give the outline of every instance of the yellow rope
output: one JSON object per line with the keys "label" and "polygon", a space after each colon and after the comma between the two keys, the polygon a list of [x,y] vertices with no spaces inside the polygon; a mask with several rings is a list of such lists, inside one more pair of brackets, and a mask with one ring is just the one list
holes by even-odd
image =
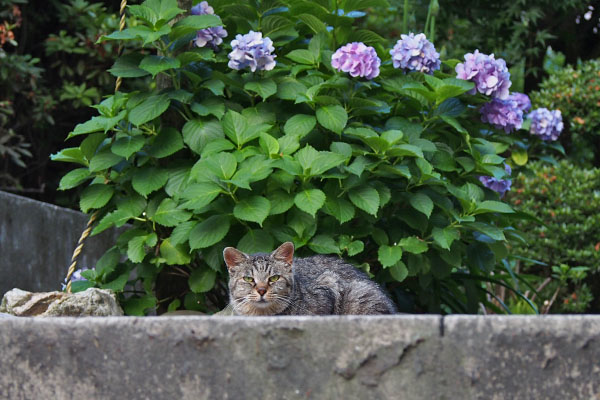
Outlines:
{"label": "yellow rope", "polygon": [[[67,283],[66,286],[66,292],[71,294],[71,278],[73,273],[75,272],[78,258],[82,251],[86,240],[91,232],[94,224],[99,214],[98,210],[91,215],[86,228],[83,232],[73,253],[70,266],[69,266],[66,278]],[[120,6],[120,19],[119,30],[121,31],[125,29],[126,21],[126,17],[125,12],[127,4],[127,0],[122,0]],[[115,85],[115,94],[119,89],[122,82],[122,78],[118,76]],[[122,45],[119,45],[118,56],[120,56],[123,50]]]}

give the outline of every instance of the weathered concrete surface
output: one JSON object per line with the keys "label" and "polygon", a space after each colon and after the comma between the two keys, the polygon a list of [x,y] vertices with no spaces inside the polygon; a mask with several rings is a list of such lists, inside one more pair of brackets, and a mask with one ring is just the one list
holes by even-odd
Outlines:
{"label": "weathered concrete surface", "polygon": [[460,387],[464,394],[461,398],[494,400],[507,399],[600,399],[600,316],[532,316],[454,316],[444,318],[443,356],[442,361],[449,369],[447,375],[451,382]]}
{"label": "weathered concrete surface", "polygon": [[[59,290],[67,271],[72,253],[89,217],[78,212],[3,192],[0,192],[0,296],[12,288],[41,292],[46,291]],[[86,245],[78,263],[78,268],[86,267],[91,268],[104,252],[116,242],[116,230],[109,230],[88,239]]]}
{"label": "weathered concrete surface", "polygon": [[90,288],[84,291],[76,293],[68,293],[56,291],[52,292],[30,292],[21,290],[15,288],[7,292],[2,299],[0,306],[0,313],[6,313],[18,316],[36,316],[45,317],[68,316],[122,316],[124,313],[117,301],[115,293],[111,290],[106,289]]}
{"label": "weathered concrete surface", "polygon": [[502,399],[600,399],[600,317],[470,317],[406,316],[332,317],[179,317],[135,318],[129,317],[36,319],[32,318],[0,318],[0,398],[15,399],[110,399],[119,398],[142,399]]}
{"label": "weathered concrete surface", "polygon": [[369,399],[416,398],[438,391],[429,384],[436,380],[439,316],[402,318],[382,317],[158,317],[57,318],[53,319],[11,318],[0,319],[0,398],[15,399],[234,399]]}

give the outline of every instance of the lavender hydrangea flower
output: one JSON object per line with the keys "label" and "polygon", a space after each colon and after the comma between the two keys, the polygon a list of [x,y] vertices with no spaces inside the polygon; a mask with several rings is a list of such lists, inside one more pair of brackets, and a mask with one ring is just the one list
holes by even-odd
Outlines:
{"label": "lavender hydrangea flower", "polygon": [[524,112],[528,112],[531,108],[531,102],[529,98],[526,94],[515,92],[514,92],[509,95],[508,99],[511,99],[517,102],[518,106],[518,108]]}
{"label": "lavender hydrangea flower", "polygon": [[431,42],[427,40],[426,36],[422,33],[418,34],[411,33],[408,35],[402,34],[400,39],[389,53],[391,54],[394,68],[417,71],[424,73],[432,74],[436,70],[440,69],[441,62],[440,56]]}
{"label": "lavender hydrangea flower", "polygon": [[562,115],[560,110],[555,110],[551,111],[545,108],[538,108],[530,113],[527,117],[531,119],[530,133],[538,136],[545,141],[553,141],[557,140],[564,127],[562,119]]}
{"label": "lavender hydrangea flower", "polygon": [[510,80],[510,74],[503,59],[496,60],[493,54],[487,55],[475,50],[475,53],[469,53],[464,56],[465,62],[456,65],[455,70],[457,74],[457,78],[474,82],[476,87],[468,93],[475,94],[477,91],[489,96],[502,99],[506,99],[509,94],[509,88],[512,83]]}
{"label": "lavender hydrangea flower", "polygon": [[[221,25],[216,27],[206,28],[197,31],[196,37],[193,42],[198,47],[204,47],[208,45],[214,49],[223,42],[223,38],[227,37],[227,32]],[[191,8],[191,15],[199,15],[214,14],[214,10],[205,0]]]}
{"label": "lavender hydrangea flower", "polygon": [[516,129],[520,129],[523,122],[523,111],[519,107],[519,103],[510,96],[505,100],[493,98],[492,101],[485,104],[480,108],[481,118],[482,121],[491,124],[498,129],[502,129],[507,133],[509,133]]}
{"label": "lavender hydrangea flower", "polygon": [[275,66],[277,62],[273,59],[277,56],[271,52],[275,51],[272,40],[267,37],[263,38],[261,32],[251,31],[245,35],[237,34],[236,39],[231,42],[232,50],[228,56],[230,60],[228,66],[233,69],[238,70],[249,67],[253,73],[257,69],[262,70],[272,70]]}
{"label": "lavender hydrangea flower", "polygon": [[[510,190],[512,183],[511,179],[498,179],[494,177],[480,176],[479,179],[482,184],[486,187],[499,193],[500,197],[504,196],[506,192]],[[510,176],[512,172],[511,168],[508,164],[504,163],[504,167],[505,169],[506,175]]]}
{"label": "lavender hydrangea flower", "polygon": [[333,55],[331,61],[331,65],[338,70],[349,73],[353,77],[364,77],[369,80],[378,76],[380,71],[379,69],[381,61],[373,47],[367,46],[361,42],[352,42],[340,47]]}

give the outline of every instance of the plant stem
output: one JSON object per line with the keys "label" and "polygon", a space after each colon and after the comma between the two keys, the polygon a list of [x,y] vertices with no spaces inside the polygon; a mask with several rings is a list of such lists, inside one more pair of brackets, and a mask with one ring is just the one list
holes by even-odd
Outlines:
{"label": "plant stem", "polygon": [[[424,29],[423,30],[424,33],[427,34],[429,25],[431,20],[431,13],[433,0],[430,0],[430,3],[429,3],[427,15]],[[433,39],[429,38],[430,41]]]}

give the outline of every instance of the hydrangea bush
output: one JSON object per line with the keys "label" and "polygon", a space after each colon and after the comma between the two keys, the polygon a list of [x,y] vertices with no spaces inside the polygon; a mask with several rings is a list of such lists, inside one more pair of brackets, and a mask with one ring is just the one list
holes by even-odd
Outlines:
{"label": "hydrangea bush", "polygon": [[341,1],[338,9],[323,1],[260,1],[256,7],[230,0],[196,4],[193,13],[172,24],[168,22],[182,13],[175,0],[147,0],[128,9],[137,24],[100,39],[138,43],[144,51],[126,53],[116,61],[110,73],[126,78],[163,75],[170,83],[162,87],[111,95],[95,107],[99,115],[75,127],[68,137],[83,139],[79,146],[63,149],[53,159],[81,164],[62,179],[61,190],[84,185],[80,205],[83,212],[99,211],[100,219],[92,234],[131,224],[93,269],[82,273],[89,281],[75,283],[78,289],[94,285],[119,291],[126,313],[139,315],[154,308],[216,310],[225,305],[227,276],[221,256],[224,246],[234,246],[246,252],[270,251],[283,241],[294,241],[299,256],[317,253],[343,256],[386,287],[403,312],[477,312],[482,304],[492,311],[502,312],[502,304],[493,301],[493,286],[504,285],[516,291],[513,272],[503,260],[507,255],[507,241],[522,237],[511,227],[518,214],[500,199],[498,187],[482,183],[481,177],[507,180],[507,158],[516,146],[544,142],[524,132],[508,134],[481,120],[480,107],[494,99],[506,99],[510,82],[504,61],[475,52],[461,63],[457,60],[440,61],[434,46],[421,35],[408,35],[398,48],[372,32],[352,29],[356,17],[362,17],[367,5],[386,5],[386,1]]}

